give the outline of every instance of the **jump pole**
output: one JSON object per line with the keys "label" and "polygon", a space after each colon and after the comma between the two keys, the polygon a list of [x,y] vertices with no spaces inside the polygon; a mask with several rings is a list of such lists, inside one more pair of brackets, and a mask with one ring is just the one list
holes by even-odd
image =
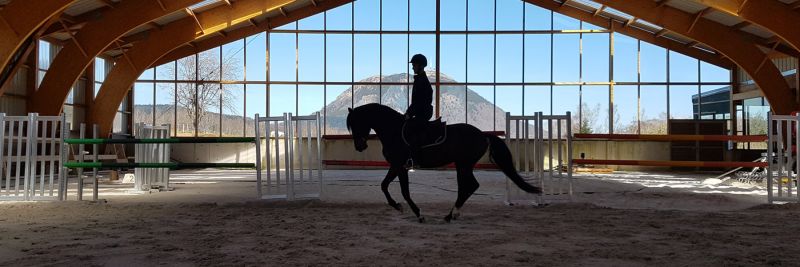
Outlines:
{"label": "jump pole", "polygon": [[104,162],[66,162],[63,167],[70,168],[95,168],[162,168],[179,169],[202,168],[254,168],[256,167],[254,163],[177,163],[173,162],[167,163],[126,163]]}

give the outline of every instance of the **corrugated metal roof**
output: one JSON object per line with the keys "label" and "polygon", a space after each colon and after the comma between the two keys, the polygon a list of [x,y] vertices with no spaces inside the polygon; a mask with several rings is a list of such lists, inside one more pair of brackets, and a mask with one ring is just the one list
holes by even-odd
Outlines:
{"label": "corrugated metal roof", "polygon": [[768,30],[760,26],[753,24],[751,24],[741,29],[742,31],[753,34],[762,38],[769,38],[773,36],[774,36],[774,34]]}
{"label": "corrugated metal roof", "polygon": [[715,10],[707,13],[704,15],[704,19],[705,18],[724,25],[729,26],[735,25],[743,21],[743,20],[737,17],[727,13]]}
{"label": "corrugated metal roof", "polygon": [[165,25],[172,22],[176,21],[182,18],[190,16],[185,12],[186,11],[180,10],[161,17],[153,21],[156,23],[160,25]]}
{"label": "corrugated metal roof", "polygon": [[71,5],[71,6],[66,9],[64,13],[71,16],[77,16],[105,6],[106,5],[99,0],[81,0]]}
{"label": "corrugated metal roof", "polygon": [[702,4],[691,0],[671,0],[667,2],[667,5],[681,10],[691,14],[694,14],[708,8],[708,6]]}

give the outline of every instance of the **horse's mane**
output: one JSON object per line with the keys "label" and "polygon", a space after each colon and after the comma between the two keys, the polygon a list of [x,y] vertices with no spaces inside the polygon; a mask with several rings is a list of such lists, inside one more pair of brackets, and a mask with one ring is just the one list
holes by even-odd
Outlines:
{"label": "horse's mane", "polygon": [[[370,103],[368,104],[362,105],[352,109],[354,110],[350,113],[369,114],[372,116],[377,116],[384,117],[388,119],[391,116],[397,117],[401,117],[403,115],[390,107],[381,104],[375,103]],[[352,125],[352,120],[350,115],[347,116],[346,125],[349,132]]]}

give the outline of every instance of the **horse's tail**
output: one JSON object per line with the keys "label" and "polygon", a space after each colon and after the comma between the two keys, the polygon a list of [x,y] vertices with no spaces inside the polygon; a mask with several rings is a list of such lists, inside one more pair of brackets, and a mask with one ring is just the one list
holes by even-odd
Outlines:
{"label": "horse's tail", "polygon": [[490,157],[493,161],[502,171],[505,175],[521,189],[529,193],[542,193],[541,188],[532,185],[526,182],[518,173],[514,165],[511,152],[507,146],[499,137],[492,135],[486,135],[490,143]]}

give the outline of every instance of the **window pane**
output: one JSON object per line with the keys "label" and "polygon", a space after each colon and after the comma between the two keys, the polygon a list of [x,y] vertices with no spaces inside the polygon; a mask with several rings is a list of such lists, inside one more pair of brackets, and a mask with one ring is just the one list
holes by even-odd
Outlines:
{"label": "window pane", "polygon": [[194,122],[195,114],[194,103],[195,87],[193,83],[177,83],[177,95],[176,99],[178,107],[176,129],[176,136],[194,136],[195,131]]}
{"label": "window pane", "polygon": [[269,112],[270,116],[282,116],[283,113],[296,113],[296,90],[295,85],[278,85],[274,84],[270,86],[269,92],[270,96],[269,105]]}
{"label": "window pane", "polygon": [[96,57],[94,63],[94,78],[96,82],[100,82],[102,83],[105,79],[107,73],[105,67],[105,59],[98,57]]}
{"label": "window pane", "polygon": [[324,26],[324,15],[323,13],[319,13],[309,17],[298,20],[298,26],[299,30],[323,30]]}
{"label": "window pane", "polygon": [[[436,65],[435,35],[431,34],[411,34],[410,37],[409,54],[411,55],[418,54],[422,54],[426,56],[428,63],[428,67],[425,69],[429,71],[435,69]],[[431,75],[429,75],[432,81],[436,78]]]}
{"label": "window pane", "polygon": [[174,135],[175,133],[175,125],[174,121],[175,109],[174,99],[175,93],[175,87],[174,83],[158,83],[156,86],[156,125],[160,125],[169,124],[171,127],[171,134]]}
{"label": "window pane", "polygon": [[351,30],[352,24],[352,3],[349,3],[327,11],[326,18],[327,22],[326,26],[328,30]]}
{"label": "window pane", "polygon": [[299,97],[298,110],[297,114],[303,116],[308,115],[312,115],[316,112],[320,112],[324,105],[324,89],[322,85],[301,85],[299,88]]}
{"label": "window pane", "polygon": [[[246,80],[251,81],[266,81],[266,45],[265,34],[262,33],[246,38],[246,66],[245,64],[246,72]],[[277,65],[276,68],[287,68],[289,66]],[[294,42],[290,48],[295,48]],[[292,59],[295,53],[291,53]],[[291,38],[293,42],[295,38]],[[290,69],[294,71],[294,68]]]}
{"label": "window pane", "polygon": [[550,96],[551,90],[551,86],[527,86],[523,89],[525,90],[524,99],[524,115],[533,115],[537,112],[541,112],[546,115],[549,115],[551,111],[550,102],[551,104]]}
{"label": "window pane", "polygon": [[496,82],[522,82],[522,35],[514,35],[497,35],[497,61],[495,66],[496,68]]}
{"label": "window pane", "polygon": [[139,123],[144,123],[152,125],[154,124],[153,117],[154,108],[153,103],[154,90],[153,83],[135,83],[134,88],[134,112],[133,116],[134,120],[134,124]]}
{"label": "window pane", "polygon": [[[409,96],[408,98],[410,87],[409,85],[382,85],[381,88],[381,104],[388,106],[401,113],[405,113],[408,106]],[[394,82],[400,80],[404,80],[408,79],[407,75],[404,74],[400,75],[395,75],[388,77],[383,81],[387,82]]]}
{"label": "window pane", "polygon": [[408,30],[408,0],[383,0],[382,3],[382,24],[383,30]]}
{"label": "window pane", "polygon": [[354,94],[355,96],[354,101],[354,106],[357,107],[365,104],[374,103],[380,103],[379,93],[380,87],[377,84],[373,85],[354,85]]}
{"label": "window pane", "polygon": [[327,80],[334,82],[350,82],[352,78],[352,35],[348,34],[328,34],[327,37],[326,65],[327,75]]}
{"label": "window pane", "polygon": [[579,102],[579,90],[578,86],[553,86],[553,100],[555,103],[552,107],[553,115],[565,115],[567,111],[571,113],[572,123],[572,132],[577,134],[580,119],[579,118],[578,110]]}
{"label": "window pane", "polygon": [[[238,84],[233,85],[227,84],[229,85],[223,85],[225,97],[222,102],[223,106],[222,111],[224,115],[222,119],[222,136],[229,136],[234,137],[243,136],[243,131],[244,123],[243,119],[245,100],[245,94],[244,85]],[[252,85],[246,85],[249,87]]]}
{"label": "window pane", "polygon": [[524,2],[516,0],[496,0],[497,10],[497,14],[502,14],[497,16],[497,30],[522,30],[523,22],[523,6]]}
{"label": "window pane", "polygon": [[448,86],[442,86],[440,102],[442,109],[439,111],[443,121],[445,121],[449,124],[466,122],[466,116],[467,108],[465,100],[467,100],[465,86],[461,85],[452,85]]}
{"label": "window pane", "polygon": [[205,83],[198,86],[198,123],[199,121],[198,130],[198,136],[219,136],[220,132],[220,125],[219,121],[220,117],[220,104],[222,103],[220,98],[222,93],[220,84],[216,83]]}
{"label": "window pane", "polygon": [[494,1],[474,1],[468,1],[468,26],[467,24],[469,30],[494,30],[494,22],[495,10]]}
{"label": "window pane", "polygon": [[582,119],[579,122],[581,127],[580,133],[608,133],[608,123],[609,119],[608,100],[609,102],[608,86],[583,86],[582,91],[581,115]]}
{"label": "window pane", "polygon": [[466,30],[466,4],[467,0],[441,0],[440,20],[441,24],[441,31],[462,31]]}
{"label": "window pane", "polygon": [[222,66],[223,80],[236,81],[243,80],[244,66],[245,62],[244,55],[244,39],[242,39],[222,46],[222,50],[223,62]]}
{"label": "window pane", "polygon": [[506,121],[505,113],[509,112],[513,115],[522,115],[522,99],[523,95],[522,90],[522,86],[496,86],[496,103],[499,113],[497,116],[496,130],[505,130],[505,119]]}
{"label": "window pane", "polygon": [[558,34],[553,36],[554,40],[553,49],[554,53],[553,60],[554,65],[553,74],[553,78],[555,82],[579,82],[579,36],[576,34]]}
{"label": "window pane", "polygon": [[378,82],[378,79],[371,79],[367,81],[364,79],[379,75],[380,71],[379,66],[380,62],[379,39],[379,35],[369,34],[360,34],[355,36],[355,69],[354,69],[356,81],[369,82]]}
{"label": "window pane", "polygon": [[[295,35],[290,33],[271,33],[269,42],[270,52],[270,81],[295,81],[295,59],[296,54]],[[248,58],[250,52],[248,48]],[[330,54],[333,51],[329,51]],[[250,78],[248,74],[248,79]]]}
{"label": "window pane", "polygon": [[614,133],[625,134],[634,134],[638,133],[638,123],[637,119],[638,99],[637,86],[614,86]]}
{"label": "window pane", "polygon": [[665,86],[641,86],[641,106],[640,108],[641,134],[667,134],[667,123],[666,100],[667,98]]}
{"label": "window pane", "polygon": [[184,58],[177,60],[177,74],[178,80],[190,80],[188,81],[194,80],[198,77],[195,76],[196,69],[195,68],[195,55],[191,55],[193,56],[188,56]]}
{"label": "window pane", "polygon": [[551,30],[551,11],[531,4],[524,4],[525,10],[525,30]]}
{"label": "window pane", "polygon": [[499,111],[496,111],[494,104],[494,90],[493,86],[470,86],[467,97],[468,103],[467,118],[467,122],[483,131],[493,131],[495,126],[495,120]]}
{"label": "window pane", "polygon": [[699,73],[698,64],[698,60],[670,50],[669,66],[670,70],[670,82],[698,82],[699,80],[698,71]]}
{"label": "window pane", "polygon": [[355,18],[354,25],[356,30],[379,30],[380,20],[379,16],[381,15],[379,4],[380,6],[380,0],[360,0],[354,2],[355,6]]}
{"label": "window pane", "polygon": [[315,81],[319,82],[323,81],[324,75],[324,62],[323,64],[324,56],[324,45],[323,47],[324,36],[320,34],[301,34],[299,37],[299,57],[298,61],[299,81]]}
{"label": "window pane", "polygon": [[435,30],[436,26],[435,20],[436,16],[436,10],[435,1],[425,0],[410,0],[410,14],[412,14],[410,21],[412,31],[431,31]]}
{"label": "window pane", "polygon": [[580,29],[580,21],[564,15],[558,13],[554,13],[553,16],[553,29],[556,30],[576,30]]}
{"label": "window pane", "polygon": [[637,44],[638,40],[614,32],[614,80],[618,82],[633,82],[637,81],[638,72],[637,59]]}
{"label": "window pane", "polygon": [[[267,117],[266,99],[267,95],[266,85],[248,84],[246,86],[245,113],[245,136],[255,136],[254,123],[255,113],[262,117]],[[264,130],[266,129],[262,126]]]}
{"label": "window pane", "polygon": [[674,85],[669,87],[670,113],[670,119],[693,119],[695,114],[693,101],[693,97],[696,97],[698,93],[698,86],[678,86]]}
{"label": "window pane", "polygon": [[207,50],[200,53],[199,56],[200,63],[198,66],[200,71],[198,80],[203,81],[219,81],[221,77],[220,66],[220,51],[219,47]]}
{"label": "window pane", "polygon": [[348,109],[352,107],[351,93],[350,86],[342,85],[328,85],[326,89],[326,97],[325,101],[326,105],[324,114],[325,118],[325,134],[348,134],[346,127],[346,117]]}
{"label": "window pane", "polygon": [[666,82],[666,50],[662,48],[655,46],[645,42],[640,42],[641,48],[640,57],[641,81],[646,82]]}
{"label": "window pane", "polygon": [[462,82],[466,81],[466,35],[441,35],[441,47],[445,47],[448,49],[441,49],[441,75],[444,77],[450,77],[453,81]]}
{"label": "window pane", "polygon": [[473,35],[468,35],[468,57],[467,65],[468,69],[467,74],[467,82],[494,82],[494,56],[493,52],[494,46],[494,40],[492,35],[484,34],[475,34]]}
{"label": "window pane", "polygon": [[159,80],[173,80],[175,79],[175,75],[176,65],[175,66],[176,61],[171,61],[173,62],[166,63],[156,67],[156,79]]}
{"label": "window pane", "polygon": [[730,72],[729,70],[701,61],[701,82],[731,82]]}
{"label": "window pane", "polygon": [[590,34],[583,34],[582,77],[582,81],[589,82],[609,82],[609,34],[605,33],[592,33]]}
{"label": "window pane", "polygon": [[[383,35],[382,46],[382,57],[381,68],[382,66],[381,74],[384,76],[394,75],[406,73],[410,70],[409,58],[407,55],[408,46],[407,48],[407,35],[393,35]],[[396,81],[397,82],[405,82],[404,78]],[[405,78],[405,75],[400,76]]]}
{"label": "window pane", "polygon": [[525,82],[550,82],[551,76],[551,40],[550,35],[544,34],[527,34],[525,37]]}

